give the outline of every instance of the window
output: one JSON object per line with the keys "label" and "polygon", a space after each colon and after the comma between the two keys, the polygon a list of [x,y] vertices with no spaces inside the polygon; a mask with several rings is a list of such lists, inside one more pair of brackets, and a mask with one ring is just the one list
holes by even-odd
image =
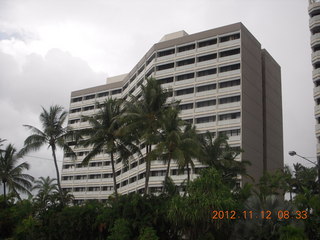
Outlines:
{"label": "window", "polygon": [[235,33],[237,34],[234,34],[226,36],[220,37],[220,41],[221,43],[237,39],[241,38],[240,37],[240,33]]}
{"label": "window", "polygon": [[133,182],[137,181],[137,177],[135,176],[129,179],[129,183],[133,183]]}
{"label": "window", "polygon": [[216,84],[210,84],[208,85],[200,86],[196,88],[198,93],[199,92],[200,92],[212,90],[216,89]]}
{"label": "window", "polygon": [[191,44],[189,45],[178,47],[178,52],[182,52],[191,50],[195,49],[195,44]]}
{"label": "window", "polygon": [[225,57],[235,55],[240,53],[240,48],[236,48],[238,49],[234,49],[225,51],[219,53],[219,57]]}
{"label": "window", "polygon": [[147,65],[152,62],[152,61],[155,57],[155,54],[154,54],[146,61],[146,65]]}
{"label": "window", "polygon": [[127,185],[128,184],[128,180],[126,180],[122,182],[121,185],[122,187]]}
{"label": "window", "polygon": [[102,191],[112,191],[113,190],[113,186],[102,186]]}
{"label": "window", "polygon": [[193,124],[193,119],[184,119],[182,120],[189,124]]}
{"label": "window", "polygon": [[145,77],[147,78],[154,72],[154,68],[152,68],[149,70],[150,71],[146,73]]}
{"label": "window", "polygon": [[102,166],[102,162],[91,162],[93,163],[89,163],[89,167],[101,167]]}
{"label": "window", "polygon": [[136,162],[134,162],[130,165],[130,169],[135,168],[138,164],[137,160]]}
{"label": "window", "polygon": [[158,52],[158,57],[161,57],[171,55],[175,53],[175,49],[173,48],[174,49],[163,50],[165,51]]}
{"label": "window", "polygon": [[75,109],[71,109],[70,112],[71,113],[81,112],[81,108],[77,108]]}
{"label": "window", "polygon": [[224,88],[229,87],[236,86],[240,85],[240,79],[235,79],[237,80],[233,80],[219,83],[219,88]]}
{"label": "window", "polygon": [[216,105],[216,100],[214,99],[212,100],[210,100],[198,102],[196,103],[196,107],[198,108],[210,106]]}
{"label": "window", "polygon": [[191,58],[193,59],[188,59],[179,61],[177,62],[177,66],[183,66],[195,63],[195,58]]}
{"label": "window", "polygon": [[316,87],[320,86],[320,80],[316,80],[314,83],[315,87]]}
{"label": "window", "polygon": [[228,137],[235,136],[239,136],[240,134],[240,129],[235,129],[231,130],[221,131],[219,133],[220,135],[224,135]]}
{"label": "window", "polygon": [[89,175],[89,179],[100,179],[101,178],[101,174],[91,174],[93,175]]}
{"label": "window", "polygon": [[176,92],[176,96],[184,95],[194,93],[194,88],[186,88],[188,89],[177,90]]}
{"label": "window", "polygon": [[115,95],[120,93],[123,91],[120,89],[115,89],[117,90],[113,90],[111,93],[111,95]]}
{"label": "window", "polygon": [[169,78],[158,79],[158,80],[160,84],[164,84],[173,82],[173,77],[167,77]]}
{"label": "window", "polygon": [[77,98],[72,98],[71,102],[74,103],[74,102],[78,102],[82,101],[82,97],[75,97]]}
{"label": "window", "polygon": [[197,72],[197,77],[207,76],[208,75],[212,75],[217,73],[217,69],[215,68],[211,69],[210,69]]}
{"label": "window", "polygon": [[165,176],[166,172],[166,170],[162,170],[158,171],[151,171],[151,176]]}
{"label": "window", "polygon": [[316,104],[319,105],[320,105],[320,98],[317,98],[316,100]]}
{"label": "window", "polygon": [[176,80],[179,81],[190,79],[194,78],[195,74],[193,73],[187,73],[189,74],[184,74],[177,76],[176,75]]}
{"label": "window", "polygon": [[87,106],[83,108],[83,111],[87,111],[95,109],[94,108],[94,106]]}
{"label": "window", "polygon": [[189,103],[187,104],[183,104],[179,105],[179,109],[182,110],[194,109],[193,108],[193,103]]}
{"label": "window", "polygon": [[85,191],[85,187],[77,187],[73,189],[75,190],[73,191],[78,192],[84,192]]}
{"label": "window", "polygon": [[100,187],[88,187],[87,189],[89,192],[94,191],[100,191]]}
{"label": "window", "polygon": [[108,174],[103,174],[103,178],[112,178],[113,176],[113,174],[111,173],[106,173]]}
{"label": "window", "polygon": [[211,39],[199,42],[198,41],[198,46],[199,48],[208,46],[212,45],[217,44],[217,39],[215,38],[216,39]]}
{"label": "window", "polygon": [[237,64],[236,64],[225,66],[219,68],[219,72],[221,73],[235,70],[240,69],[240,63],[239,63]]}
{"label": "window", "polygon": [[144,173],[140,173],[138,176],[138,180],[145,178],[145,171]]}
{"label": "window", "polygon": [[108,166],[112,163],[110,161],[106,161],[104,162],[103,163],[104,166]]}
{"label": "window", "polygon": [[[98,98],[108,96],[109,94],[109,92],[100,92],[102,93],[98,93],[97,96]],[[126,86],[128,86],[127,84]]]}
{"label": "window", "polygon": [[199,124],[203,123],[214,122],[216,120],[216,116],[206,116],[208,117],[204,117],[196,118],[196,123]]}
{"label": "window", "polygon": [[72,119],[74,120],[69,120],[69,124],[74,124],[80,122],[80,119]]}
{"label": "window", "polygon": [[138,70],[137,75],[139,75],[144,69],[144,65]]}
{"label": "window", "polygon": [[217,54],[215,53],[213,54],[211,54],[203,56],[199,56],[197,59],[198,62],[201,62],[215,59],[217,58]]}
{"label": "window", "polygon": [[237,113],[231,113],[223,114],[219,115],[219,120],[227,120],[240,118],[240,112],[235,112]]}
{"label": "window", "polygon": [[88,100],[96,98],[95,97],[95,96],[93,93],[92,95],[88,95],[84,97],[84,100]]}
{"label": "window", "polygon": [[231,96],[233,97],[220,98],[219,100],[219,104],[223,104],[235,102],[239,102],[240,100],[240,96]]}
{"label": "window", "polygon": [[167,63],[169,64],[165,64],[157,66],[157,71],[159,71],[169,69],[174,67],[174,63]]}

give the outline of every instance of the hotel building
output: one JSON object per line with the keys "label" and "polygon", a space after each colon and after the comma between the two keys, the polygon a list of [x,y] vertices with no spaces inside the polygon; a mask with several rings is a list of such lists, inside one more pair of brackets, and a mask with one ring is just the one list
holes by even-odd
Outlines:
{"label": "hotel building", "polygon": [[[317,141],[317,148],[316,146],[318,161],[319,166],[320,164],[320,0],[309,0],[309,6],[308,10],[310,18],[309,21],[309,26],[311,34],[311,39],[310,43],[311,43],[312,54],[311,56],[313,68],[312,76],[314,84],[314,88],[313,92],[314,96],[315,104],[314,112],[316,121],[315,130]],[[320,167],[319,170],[320,172]]]}
{"label": "hotel building", "polygon": [[[229,137],[228,143],[233,147],[241,147],[244,151],[237,160],[249,160],[252,165],[248,167],[248,172],[254,179],[258,179],[264,171],[270,171],[283,168],[283,140],[282,117],[281,82],[280,67],[277,63],[248,30],[241,23],[238,23],[189,35],[184,31],[177,32],[166,35],[147,52],[129,73],[107,79],[106,84],[72,92],[71,97],[68,125],[74,129],[78,129],[90,127],[88,122],[83,121],[82,116],[96,114],[99,110],[96,106],[95,102],[103,102],[107,97],[120,98],[126,98],[131,94],[138,96],[141,90],[139,85],[144,84],[146,78],[153,77],[157,79],[163,88],[171,88],[173,93],[169,100],[180,100],[181,118],[194,124],[200,133],[208,131],[218,134],[223,133]],[[74,195],[76,200],[97,199],[107,199],[113,192],[112,172],[109,156],[103,153],[91,160],[88,166],[84,167],[80,164],[83,158],[91,149],[76,147],[77,157],[76,162],[65,155],[63,162],[62,175],[62,187],[68,190]],[[120,161],[116,161],[116,173],[119,193],[141,192],[144,188],[145,164],[142,159],[135,158],[131,160],[128,166],[124,166]],[[155,192],[161,190],[167,165],[160,161],[152,161],[151,174],[149,183],[150,191]],[[177,166],[173,161],[169,174],[176,184],[181,184],[186,178],[186,174],[178,173]],[[196,162],[196,167],[191,175],[191,179],[196,177],[198,170],[204,166]],[[243,178],[241,182],[248,181]]]}

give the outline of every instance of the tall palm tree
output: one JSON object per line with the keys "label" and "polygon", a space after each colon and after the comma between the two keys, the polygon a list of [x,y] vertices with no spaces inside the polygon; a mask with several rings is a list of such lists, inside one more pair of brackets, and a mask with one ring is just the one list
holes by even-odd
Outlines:
{"label": "tall palm tree", "polygon": [[54,178],[50,178],[49,176],[45,177],[47,178],[41,177],[37,180],[34,181],[35,184],[32,189],[34,190],[38,190],[38,191],[36,199],[38,201],[45,204],[48,200],[48,198],[49,196],[57,191],[57,184],[55,183],[56,179]]}
{"label": "tall palm tree", "polygon": [[117,198],[117,194],[118,195],[116,178],[115,165],[115,161],[116,153],[123,161],[127,161],[128,159],[137,149],[134,144],[131,143],[130,135],[123,136],[119,130],[122,126],[122,123],[120,117],[122,116],[124,109],[121,105],[123,100],[109,98],[100,106],[98,103],[98,107],[101,107],[99,113],[94,116],[83,116],[90,124],[92,128],[85,129],[80,131],[80,135],[85,136],[85,140],[80,141],[80,145],[87,147],[92,147],[92,149],[84,159],[83,158],[82,164],[86,165],[92,158],[104,151],[110,155],[112,168],[114,187],[114,191]]}
{"label": "tall palm tree", "polygon": [[168,107],[164,112],[163,122],[161,122],[160,135],[159,142],[154,149],[151,154],[153,154],[155,158],[157,157],[167,162],[167,168],[165,177],[164,182],[165,186],[169,176],[170,166],[172,160],[177,160],[183,158],[183,154],[179,146],[181,144],[182,138],[181,140],[182,134],[182,128],[185,122],[179,117],[179,110],[174,107]]}
{"label": "tall palm tree", "polygon": [[192,124],[187,124],[184,129],[182,135],[182,139],[181,143],[179,147],[182,151],[183,157],[177,160],[178,166],[180,171],[184,171],[185,167],[187,170],[187,182],[189,185],[190,181],[190,170],[193,169],[193,171],[195,166],[193,160],[197,158],[198,158],[200,149],[200,144],[195,126],[190,125]]}
{"label": "tall palm tree", "polygon": [[33,133],[24,141],[24,147],[21,151],[21,154],[25,154],[31,151],[36,151],[40,149],[44,145],[48,144],[48,147],[51,148],[53,158],[57,177],[57,181],[59,192],[62,193],[61,187],[60,180],[59,170],[57,162],[56,154],[57,146],[63,149],[71,155],[69,156],[74,156],[73,152],[66,142],[66,139],[70,133],[68,129],[63,126],[67,116],[67,112],[63,110],[63,107],[57,105],[53,105],[47,110],[42,107],[42,112],[40,115],[40,121],[42,126],[42,130],[30,125],[23,125]]}
{"label": "tall palm tree", "polygon": [[16,154],[16,150],[13,145],[9,144],[4,151],[0,153],[0,178],[3,185],[4,200],[6,204],[6,200],[7,186],[9,189],[9,191],[15,193],[20,199],[18,192],[26,193],[31,195],[32,181],[35,179],[30,175],[23,172],[29,169],[29,163],[25,162],[18,164],[19,158],[20,160],[20,155]]}
{"label": "tall palm tree", "polygon": [[145,85],[141,85],[141,98],[134,98],[133,96],[133,101],[127,102],[125,107],[126,109],[124,116],[126,124],[125,128],[127,132],[134,132],[139,134],[139,138],[145,147],[146,151],[146,158],[145,156],[146,164],[145,187],[145,194],[149,194],[149,187],[148,187],[151,168],[151,162],[153,159],[150,153],[152,149],[152,145],[158,144],[159,140],[159,131],[163,117],[164,112],[166,107],[166,102],[169,96],[169,92],[162,89],[160,83],[153,78],[149,78]]}

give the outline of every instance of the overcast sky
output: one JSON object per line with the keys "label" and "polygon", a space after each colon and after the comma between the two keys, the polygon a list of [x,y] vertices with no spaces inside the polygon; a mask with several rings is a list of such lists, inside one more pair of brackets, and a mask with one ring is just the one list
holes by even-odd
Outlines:
{"label": "overcast sky", "polygon": [[[129,72],[154,43],[158,42],[167,33],[183,30],[190,34],[238,22],[242,22],[282,67],[282,84],[284,135],[284,155],[285,163],[290,165],[300,159],[288,156],[288,150],[294,150],[316,162],[316,148],[313,91],[309,23],[309,18],[307,12],[308,0],[191,0],[89,0],[46,0],[0,0],[0,137],[15,145],[18,149],[23,146],[23,142],[29,133],[22,125],[27,124],[40,127],[38,119],[42,105],[46,108],[53,104],[59,104],[68,109],[71,91],[104,84],[107,77]],[[55,178],[55,173],[50,151],[45,147],[39,152],[32,152],[25,158],[31,165],[31,174],[36,177],[49,175]],[[305,161],[305,166],[312,166]],[[62,160],[61,151],[58,156]]]}

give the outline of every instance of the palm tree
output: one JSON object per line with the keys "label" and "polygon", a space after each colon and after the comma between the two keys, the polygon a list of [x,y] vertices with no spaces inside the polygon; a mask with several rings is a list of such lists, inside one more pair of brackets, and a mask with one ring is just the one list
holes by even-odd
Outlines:
{"label": "palm tree", "polygon": [[138,133],[139,137],[146,149],[146,158],[145,156],[146,164],[145,187],[145,194],[149,194],[149,188],[148,188],[151,165],[152,156],[149,154],[152,149],[152,145],[159,143],[159,131],[163,117],[166,106],[166,102],[169,96],[169,92],[162,89],[160,84],[153,78],[148,78],[146,84],[147,85],[141,85],[141,98],[134,98],[133,96],[133,101],[126,103],[124,117],[126,124],[125,128],[125,132],[133,132]]}
{"label": "palm tree", "polygon": [[21,151],[21,154],[25,154],[31,151],[36,151],[40,149],[43,145],[48,144],[48,147],[51,149],[56,171],[58,188],[60,193],[62,192],[61,188],[59,171],[57,161],[56,154],[57,146],[63,149],[71,155],[69,156],[74,156],[72,149],[68,146],[65,140],[70,134],[69,129],[62,127],[65,121],[67,116],[67,112],[63,110],[63,107],[56,105],[52,106],[47,110],[42,107],[42,112],[40,115],[40,120],[43,131],[37,128],[29,125],[23,125],[33,133],[24,141],[24,147]]}
{"label": "palm tree", "polygon": [[56,192],[57,192],[57,184],[55,183],[56,179],[54,178],[50,178],[49,176],[45,177],[47,178],[41,177],[37,180],[34,181],[35,184],[32,189],[34,190],[38,190],[36,200],[44,204],[49,200],[48,197],[52,194]]}
{"label": "palm tree", "polygon": [[190,181],[190,166],[193,171],[195,166],[193,160],[193,159],[198,158],[200,149],[200,143],[198,139],[197,130],[196,132],[196,127],[191,125],[192,124],[187,124],[184,128],[181,139],[182,139],[181,143],[179,147],[182,151],[183,157],[177,160],[178,166],[180,171],[184,171],[185,167],[187,170],[187,182],[189,185]]}
{"label": "palm tree", "polygon": [[249,177],[246,173],[246,166],[250,163],[244,160],[240,161],[235,160],[237,156],[241,153],[241,150],[231,148],[227,142],[228,138],[223,135],[218,135],[218,137],[214,139],[213,133],[207,132],[205,134],[200,136],[201,151],[199,157],[200,162],[208,166],[216,169],[221,172],[223,177],[225,181],[234,186],[235,186],[236,182],[236,178],[238,174],[245,175]]}
{"label": "palm tree", "polygon": [[121,135],[119,130],[122,126],[122,122],[120,120],[120,116],[122,116],[124,109],[121,105],[123,100],[109,98],[100,106],[98,103],[98,107],[101,107],[99,113],[94,116],[83,116],[90,124],[92,128],[85,129],[80,131],[80,135],[87,136],[85,140],[80,141],[80,145],[87,147],[92,147],[92,149],[87,156],[83,159],[82,164],[86,165],[92,158],[104,151],[110,155],[112,168],[114,187],[114,191],[117,198],[117,194],[118,196],[117,187],[115,167],[115,155],[117,154],[123,161],[127,161],[130,156],[137,150],[134,144],[131,143],[130,135],[125,136]]}
{"label": "palm tree", "polygon": [[177,160],[183,158],[183,154],[179,146],[181,143],[182,132],[182,128],[185,122],[179,117],[179,110],[174,107],[169,107],[164,111],[164,115],[163,120],[161,123],[160,134],[160,140],[155,149],[150,153],[155,157],[159,156],[158,158],[165,160],[167,163],[167,168],[165,177],[164,182],[165,186],[169,175],[171,160]]}
{"label": "palm tree", "polygon": [[0,153],[0,178],[3,185],[4,199],[5,204],[6,202],[6,191],[7,191],[6,187],[8,187],[10,192],[15,193],[20,199],[18,192],[26,193],[31,195],[30,189],[33,187],[31,182],[35,179],[30,175],[22,172],[29,169],[29,163],[25,162],[18,164],[19,158],[20,160],[20,155],[16,154],[16,150],[13,145],[9,144],[4,151]]}

